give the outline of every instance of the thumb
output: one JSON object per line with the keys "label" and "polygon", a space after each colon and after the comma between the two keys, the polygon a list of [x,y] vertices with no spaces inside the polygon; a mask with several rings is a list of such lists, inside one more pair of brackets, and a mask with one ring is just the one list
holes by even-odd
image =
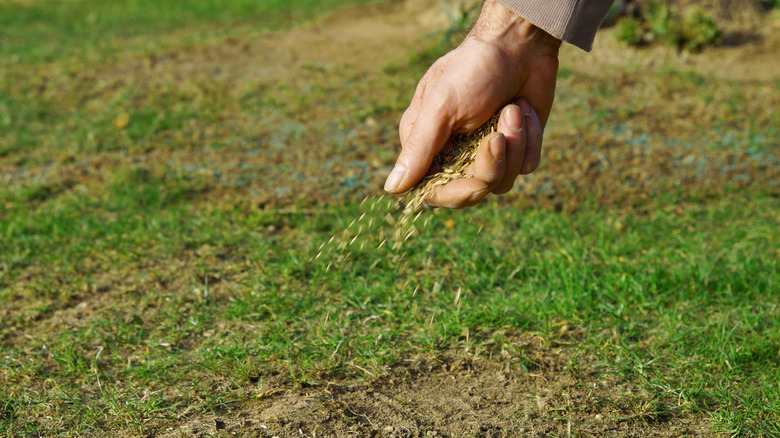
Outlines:
{"label": "thumb", "polygon": [[428,102],[424,102],[407,138],[402,140],[402,149],[394,168],[389,175],[384,186],[385,190],[393,194],[403,193],[412,187],[425,176],[432,163],[433,159],[442,148],[451,135],[451,127],[446,116],[447,112],[439,105],[432,105]]}

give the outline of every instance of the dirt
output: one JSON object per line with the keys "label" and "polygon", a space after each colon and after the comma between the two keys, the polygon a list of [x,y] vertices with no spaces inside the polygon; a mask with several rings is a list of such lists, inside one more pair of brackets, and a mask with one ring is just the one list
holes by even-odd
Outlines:
{"label": "dirt", "polygon": [[536,365],[528,369],[504,353],[492,358],[471,355],[466,352],[450,352],[434,357],[427,355],[409,359],[385,371],[382,376],[354,381],[323,381],[315,386],[286,387],[282,384],[266,384],[265,394],[255,403],[219,414],[190,420],[157,436],[163,437],[206,436],[219,432],[245,437],[369,437],[526,437],[581,436],[586,437],[701,436],[710,434],[705,419],[679,414],[673,396],[647,403],[648,394],[641,394],[629,386],[615,383],[618,379],[601,374],[592,358],[579,358],[577,368],[571,368],[571,351],[532,335],[514,341]]}

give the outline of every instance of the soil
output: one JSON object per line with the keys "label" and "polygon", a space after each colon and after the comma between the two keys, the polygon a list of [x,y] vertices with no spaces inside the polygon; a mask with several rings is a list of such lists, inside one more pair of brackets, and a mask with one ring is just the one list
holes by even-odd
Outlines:
{"label": "soil", "polygon": [[568,351],[557,344],[545,344],[543,339],[529,335],[516,341],[538,365],[529,370],[500,355],[493,358],[475,357],[463,352],[453,352],[436,357],[424,356],[409,359],[373,379],[341,382],[324,381],[316,386],[289,388],[268,385],[267,395],[254,404],[242,406],[230,412],[186,421],[184,425],[159,435],[163,437],[208,436],[222,430],[228,434],[250,437],[370,437],[540,437],[563,436],[599,437],[606,436],[637,437],[652,435],[661,437],[710,435],[706,419],[677,414],[674,404],[667,402],[638,407],[646,395],[599,373],[597,365],[587,358],[578,361],[585,368],[567,369],[570,359]]}

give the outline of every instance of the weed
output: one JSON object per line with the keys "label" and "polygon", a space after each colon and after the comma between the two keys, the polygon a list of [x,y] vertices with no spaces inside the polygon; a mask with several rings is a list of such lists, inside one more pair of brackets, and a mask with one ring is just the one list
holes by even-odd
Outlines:
{"label": "weed", "polygon": [[443,45],[451,44],[455,39],[460,40],[471,25],[475,17],[476,12],[480,9],[481,5],[477,2],[472,2],[469,6],[467,2],[461,1],[446,3],[446,0],[438,0],[441,6],[451,23],[444,32],[443,37]]}
{"label": "weed", "polygon": [[644,31],[641,21],[633,17],[624,17],[619,20],[615,30],[614,37],[619,41],[627,45],[638,45],[644,41]]}
{"label": "weed", "polygon": [[677,10],[666,5],[664,1],[649,3],[647,11],[641,19],[630,17],[623,17],[619,22],[613,36],[619,41],[625,44],[635,46],[652,43],[658,41],[674,47],[691,51],[699,51],[705,47],[717,44],[721,40],[723,33],[708,13],[698,7],[692,8],[682,20]]}
{"label": "weed", "polygon": [[415,66],[426,68],[431,65],[434,61],[442,56],[459,44],[465,34],[475,19],[477,13],[480,9],[481,3],[457,1],[439,0],[442,9],[449,20],[449,25],[445,30],[431,32],[428,37],[425,46],[421,49],[410,52],[408,64]]}
{"label": "weed", "polygon": [[651,37],[672,46],[678,46],[680,40],[681,26],[678,16],[677,10],[666,5],[665,1],[662,0],[657,2],[651,2],[645,15],[646,20],[648,24]]}
{"label": "weed", "polygon": [[715,44],[721,39],[723,33],[717,26],[710,16],[701,7],[696,7],[691,10],[683,22],[681,32],[682,47],[688,50],[696,51],[708,46]]}

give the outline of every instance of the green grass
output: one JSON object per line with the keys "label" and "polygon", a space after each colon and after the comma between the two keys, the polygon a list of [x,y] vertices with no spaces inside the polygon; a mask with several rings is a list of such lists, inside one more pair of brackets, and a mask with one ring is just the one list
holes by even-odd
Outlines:
{"label": "green grass", "polygon": [[[337,235],[369,208],[355,200],[374,191],[395,155],[397,121],[425,65],[451,43],[449,33],[431,35],[427,46],[385,64],[383,73],[359,74],[348,66],[309,64],[293,77],[275,81],[194,76],[178,82],[156,77],[135,82],[121,75],[123,62],[134,62],[164,45],[217,44],[229,33],[290,26],[345,2],[201,2],[189,9],[175,2],[77,2],[0,3],[0,66],[0,169],[13,173],[0,190],[0,429],[9,436],[159,432],[183,414],[196,417],[254,403],[269,383],[304,386],[386,375],[407,358],[467,354],[506,358],[531,373],[550,371],[519,340],[530,333],[541,336],[550,349],[560,349],[570,376],[597,375],[624,392],[619,399],[597,399],[594,403],[648,423],[673,416],[707,417],[713,433],[740,436],[777,436],[780,422],[780,248],[776,159],[778,140],[778,83],[739,83],[670,68],[643,75],[631,70],[595,79],[570,68],[561,71],[555,111],[546,134],[544,166],[514,193],[472,210],[431,213],[430,225],[398,251],[378,244],[393,231],[383,211],[366,214],[372,225],[355,242],[345,263],[331,244],[314,260],[322,243]],[[111,123],[121,111],[130,114],[130,124],[120,130]],[[98,78],[91,68],[116,74],[94,91]]]}
{"label": "green grass", "polygon": [[[436,213],[429,227],[401,251],[373,250],[379,235],[364,235],[370,249],[352,252],[351,262],[326,271],[338,251],[309,263],[319,245],[364,211],[356,205],[287,214],[197,209],[189,203],[196,186],[172,176],[154,177],[141,168],[117,177],[100,197],[74,195],[34,210],[18,208],[2,222],[4,272],[2,298],[15,308],[3,334],[3,425],[18,433],[40,427],[32,413],[62,416],[61,430],[73,433],[117,427],[140,431],[155,421],[171,417],[183,405],[205,412],[244,399],[261,385],[264,375],[284,369],[293,381],[317,383],[322,377],[362,375],[362,368],[376,374],[405,357],[422,352],[465,351],[488,356],[505,350],[531,370],[539,366],[510,341],[528,330],[554,342],[561,323],[584,329],[569,347],[575,359],[596,353],[602,370],[655,395],[659,409],[712,413],[715,427],[734,433],[768,434],[777,427],[780,331],[777,213],[780,203],[776,197],[755,197],[746,208],[742,200],[729,197],[680,212],[661,204],[649,215],[637,215],[587,206],[575,215],[491,203],[477,211]],[[39,319],[72,314],[83,294],[100,287],[107,272],[111,279],[106,305],[88,309],[66,332],[53,327],[21,342],[18,336]],[[21,291],[12,287],[23,272],[38,272]],[[223,387],[216,396],[209,382]],[[443,225],[448,219],[456,222],[452,230]],[[147,388],[162,390],[149,397]]]}
{"label": "green grass", "polygon": [[151,0],[133,0],[117,2],[94,0],[66,1],[41,0],[29,2],[0,1],[0,40],[5,41],[0,48],[0,64],[11,62],[37,63],[65,59],[75,56],[91,58],[117,52],[157,49],[177,41],[193,43],[218,36],[228,36],[238,28],[245,32],[278,29],[300,23],[342,5],[364,3],[368,0],[234,0],[226,2],[214,0],[199,1],[194,3],[174,0],[155,1]]}

